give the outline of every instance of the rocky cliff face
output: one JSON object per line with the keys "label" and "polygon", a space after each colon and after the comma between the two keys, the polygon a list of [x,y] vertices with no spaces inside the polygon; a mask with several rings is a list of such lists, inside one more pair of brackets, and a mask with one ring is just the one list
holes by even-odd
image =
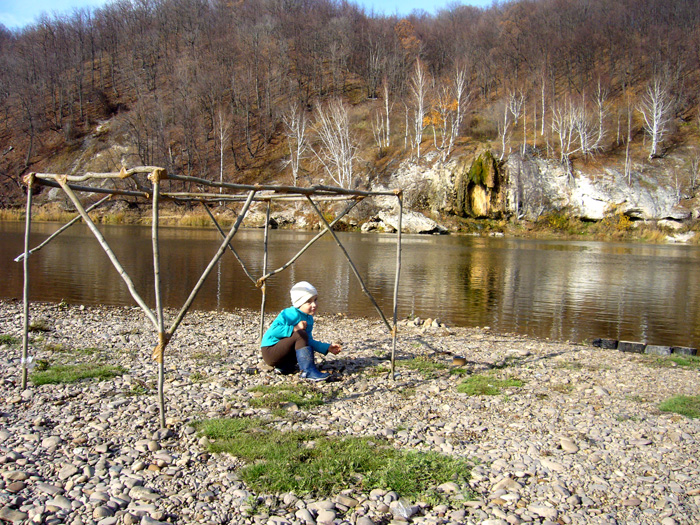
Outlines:
{"label": "rocky cliff face", "polygon": [[682,221],[691,218],[697,218],[700,205],[694,197],[692,188],[677,175],[687,171],[682,157],[669,157],[659,161],[633,164],[629,180],[623,170],[610,166],[585,166],[569,171],[557,162],[514,154],[501,164],[487,150],[452,160],[444,165],[418,165],[406,162],[392,177],[390,186],[404,188],[408,208],[422,204],[431,211],[465,217],[486,218],[516,217],[532,220],[547,212],[562,211],[584,220],[600,220],[608,215],[621,213],[633,219]]}

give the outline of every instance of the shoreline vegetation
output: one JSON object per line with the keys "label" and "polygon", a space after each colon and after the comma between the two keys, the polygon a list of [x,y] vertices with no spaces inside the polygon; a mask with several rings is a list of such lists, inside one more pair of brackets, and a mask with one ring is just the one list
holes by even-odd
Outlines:
{"label": "shoreline vegetation", "polygon": [[[583,221],[564,212],[551,212],[541,216],[535,221],[518,221],[506,219],[481,219],[450,216],[430,216],[448,230],[450,234],[483,235],[502,235],[508,237],[545,239],[612,241],[652,243],[669,243],[700,244],[700,222],[672,223],[668,221],[634,221],[622,214],[610,215],[599,221]],[[209,228],[213,225],[208,214],[195,208],[184,210],[180,207],[164,207],[159,220],[160,226],[190,228]],[[145,206],[134,209],[122,209],[113,211],[95,210],[89,214],[98,224],[121,225],[136,225],[151,226],[153,213]],[[76,212],[63,209],[53,204],[34,205],[31,219],[36,222],[48,222],[65,223],[76,217]],[[0,221],[24,221],[26,213],[24,208],[0,208]],[[231,226],[237,217],[232,209],[214,211],[220,225],[225,228]],[[311,216],[311,227],[300,228],[293,222],[279,227],[285,229],[317,230],[320,226],[316,218]],[[348,231],[360,231],[361,221],[355,221],[351,224],[341,221],[336,228]],[[261,227],[260,223],[249,227]]]}
{"label": "shoreline vegetation", "polygon": [[[155,385],[157,366],[150,353],[157,336],[139,308],[35,303],[31,305],[30,355],[34,367],[27,390],[19,389],[22,319],[21,301],[0,302],[0,498],[0,517],[10,521],[56,519],[66,523],[92,523],[109,517],[125,523],[378,524],[558,523],[577,524],[630,523],[676,525],[700,522],[700,399],[695,391],[700,373],[700,358],[652,356],[472,328],[401,323],[396,378],[388,378],[391,337],[379,319],[320,316],[318,338],[343,340],[344,353],[320,359],[319,368],[332,373],[333,380],[320,385],[276,374],[262,363],[257,342],[258,312],[191,311],[165,352],[167,428],[159,429]],[[55,371],[54,380],[44,382],[48,371]],[[60,376],[79,368],[84,374]]]}

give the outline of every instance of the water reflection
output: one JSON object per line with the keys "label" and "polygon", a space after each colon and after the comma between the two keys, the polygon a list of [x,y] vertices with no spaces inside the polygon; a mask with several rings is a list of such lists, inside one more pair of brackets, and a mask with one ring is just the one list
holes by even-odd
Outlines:
{"label": "water reflection", "polygon": [[[699,346],[698,300],[700,276],[700,248],[689,246],[667,246],[588,242],[567,242],[448,236],[404,236],[399,305],[399,316],[437,317],[457,326],[491,326],[494,330],[578,341],[600,337],[646,341],[650,343]],[[133,305],[133,298],[88,229],[77,225],[30,258],[32,300],[61,301],[80,303]],[[350,316],[377,316],[333,238],[325,236],[300,258],[294,266],[268,281],[268,308],[271,313],[288,305],[288,290],[295,281],[310,280],[320,291],[322,312],[342,312]],[[160,237],[164,305],[178,307],[184,302],[221,243],[218,231],[163,227]],[[395,236],[342,233],[338,234],[368,287],[389,317],[392,310],[396,255]],[[259,308],[260,294],[229,252],[211,274],[193,307],[203,309]],[[150,228],[130,226],[108,226],[101,229],[147,303],[154,304]],[[0,223],[1,252],[0,257],[0,297],[22,297],[22,265],[11,261],[23,248],[23,223]],[[282,266],[313,237],[312,233],[271,231],[268,270]],[[234,239],[233,245],[254,278],[262,275],[262,230],[241,230]],[[56,225],[34,224],[31,245],[35,246],[56,229]]]}

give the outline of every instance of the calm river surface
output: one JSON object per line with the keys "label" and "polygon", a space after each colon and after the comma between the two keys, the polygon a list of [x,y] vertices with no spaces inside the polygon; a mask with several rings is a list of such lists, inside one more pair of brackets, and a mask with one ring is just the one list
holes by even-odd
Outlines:
{"label": "calm river surface", "polygon": [[[700,347],[700,247],[689,246],[529,240],[456,236],[403,236],[399,316],[436,317],[455,326],[488,326],[498,332],[511,332],[561,340],[583,341],[599,337],[672,345]],[[41,301],[119,305],[135,305],[125,285],[88,229],[77,224],[30,258],[30,300]],[[378,317],[336,243],[327,234],[307,251],[291,268],[269,280],[267,311],[272,315],[289,304],[288,291],[294,281],[309,280],[320,290],[319,314]],[[180,307],[221,243],[217,231],[163,227],[161,234],[161,277],[165,306]],[[395,235],[340,233],[340,237],[372,294],[391,319],[396,256]],[[229,251],[214,270],[193,306],[199,309],[231,309],[240,307],[259,310],[261,295]],[[134,226],[104,226],[100,228],[147,303],[154,304],[150,228]],[[24,223],[0,221],[0,298],[22,298],[23,265],[12,260],[23,251]],[[314,234],[274,230],[270,232],[268,268],[278,268],[299,251]],[[232,243],[254,278],[262,275],[262,230],[240,230]],[[60,226],[53,224],[33,224],[30,246],[35,246]]]}

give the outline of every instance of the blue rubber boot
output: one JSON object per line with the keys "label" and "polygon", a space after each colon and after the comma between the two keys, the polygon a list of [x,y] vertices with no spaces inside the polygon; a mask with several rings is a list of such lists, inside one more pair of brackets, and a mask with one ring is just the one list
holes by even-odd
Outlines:
{"label": "blue rubber boot", "polygon": [[296,350],[296,355],[298,364],[301,371],[301,377],[314,381],[326,381],[330,376],[330,374],[321,372],[318,371],[314,363],[313,351],[311,347],[307,346]]}

